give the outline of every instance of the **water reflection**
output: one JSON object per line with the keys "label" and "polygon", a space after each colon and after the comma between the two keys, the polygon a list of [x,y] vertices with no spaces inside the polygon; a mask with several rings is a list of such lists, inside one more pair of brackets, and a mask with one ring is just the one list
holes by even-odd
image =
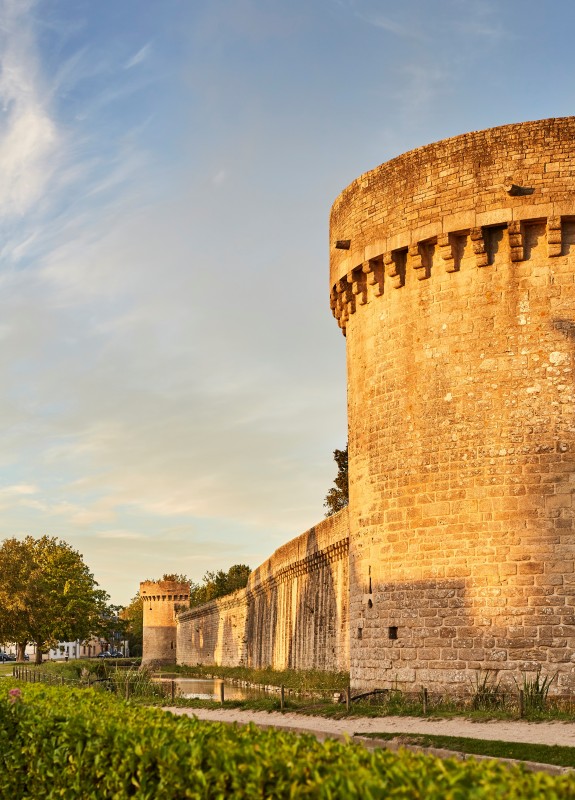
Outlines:
{"label": "water reflection", "polygon": [[224,696],[226,700],[243,700],[257,698],[267,695],[264,690],[250,687],[237,686],[218,679],[176,678],[172,679],[164,677],[156,680],[164,685],[174,682],[176,695],[185,699],[220,700],[220,686],[224,684]]}

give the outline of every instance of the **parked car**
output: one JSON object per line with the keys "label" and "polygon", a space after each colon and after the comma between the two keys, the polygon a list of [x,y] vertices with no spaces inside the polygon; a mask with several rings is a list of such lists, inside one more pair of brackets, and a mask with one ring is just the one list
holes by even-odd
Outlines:
{"label": "parked car", "polygon": [[17,657],[12,654],[2,653],[0,653],[0,662],[4,662],[15,661]]}
{"label": "parked car", "polygon": [[109,658],[113,657],[111,653],[109,651],[105,651],[97,655],[98,658]]}

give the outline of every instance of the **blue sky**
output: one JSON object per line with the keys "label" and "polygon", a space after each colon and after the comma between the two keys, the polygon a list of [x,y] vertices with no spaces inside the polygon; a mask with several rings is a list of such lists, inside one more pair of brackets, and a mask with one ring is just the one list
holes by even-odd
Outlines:
{"label": "blue sky", "polygon": [[355,176],[408,149],[463,132],[512,122],[574,113],[575,6],[565,0],[403,0],[121,0],[0,0],[0,503],[0,536],[58,535],[77,548],[115,602],[128,602],[141,580],[176,571],[199,581],[205,571],[243,562],[255,567],[278,546],[323,518],[323,499],[336,474],[331,451],[346,441],[345,342],[328,308],[328,214],[333,199]]}

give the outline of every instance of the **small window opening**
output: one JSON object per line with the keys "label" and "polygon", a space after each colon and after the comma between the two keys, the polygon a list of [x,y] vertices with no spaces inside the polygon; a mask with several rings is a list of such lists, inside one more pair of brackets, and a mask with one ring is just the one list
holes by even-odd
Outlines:
{"label": "small window opening", "polygon": [[388,638],[391,640],[396,640],[398,637],[398,630],[397,626],[389,626],[388,631]]}
{"label": "small window opening", "polygon": [[371,609],[373,606],[373,601],[370,599],[369,598],[367,606]]}
{"label": "small window opening", "polygon": [[358,628],[357,631],[357,637],[358,639],[362,639],[363,628]]}

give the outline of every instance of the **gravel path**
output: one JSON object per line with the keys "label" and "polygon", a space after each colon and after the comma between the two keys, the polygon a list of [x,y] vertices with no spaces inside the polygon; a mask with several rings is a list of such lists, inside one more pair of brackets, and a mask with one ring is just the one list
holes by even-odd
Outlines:
{"label": "gravel path", "polygon": [[526,742],[553,745],[575,746],[575,723],[553,722],[492,721],[486,722],[475,722],[461,718],[441,719],[406,717],[389,717],[373,718],[357,717],[338,720],[287,713],[265,712],[230,709],[174,708],[166,709],[175,714],[185,714],[205,720],[244,724],[251,722],[262,727],[275,727],[311,733],[321,738],[332,735],[337,736],[380,732],[399,733],[423,733],[517,742]]}

